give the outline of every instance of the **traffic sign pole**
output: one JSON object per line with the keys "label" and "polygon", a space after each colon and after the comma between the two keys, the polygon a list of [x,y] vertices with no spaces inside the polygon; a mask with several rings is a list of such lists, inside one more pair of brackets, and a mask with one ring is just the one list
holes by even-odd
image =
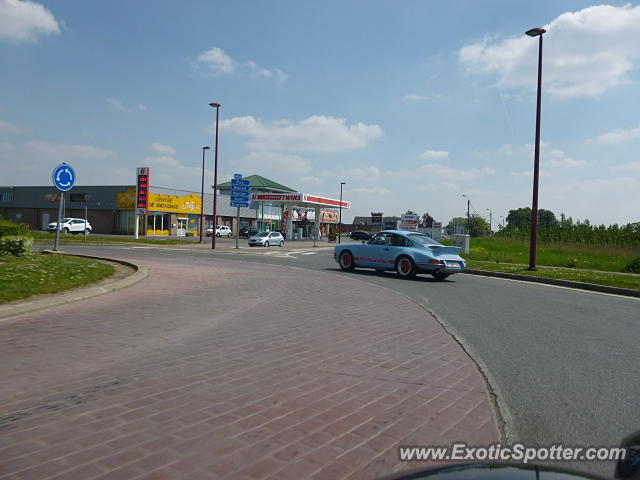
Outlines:
{"label": "traffic sign pole", "polygon": [[240,207],[237,207],[237,213],[236,232],[236,244],[235,248],[238,249],[239,247],[239,239],[240,219]]}
{"label": "traffic sign pole", "polygon": [[59,200],[58,219],[56,227],[56,231],[54,247],[54,251],[58,251],[59,249],[60,232],[62,223],[63,209],[63,197],[64,195],[61,191]]}

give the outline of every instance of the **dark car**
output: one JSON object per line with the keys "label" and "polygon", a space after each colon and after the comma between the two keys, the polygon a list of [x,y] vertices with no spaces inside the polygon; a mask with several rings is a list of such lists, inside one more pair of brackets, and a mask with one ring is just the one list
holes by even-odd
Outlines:
{"label": "dark car", "polygon": [[372,237],[372,236],[369,232],[363,231],[354,231],[350,233],[350,238],[354,240],[364,240],[369,241]]}
{"label": "dark car", "polygon": [[244,237],[251,237],[256,235],[259,231],[257,227],[242,227],[239,232],[239,236]]}

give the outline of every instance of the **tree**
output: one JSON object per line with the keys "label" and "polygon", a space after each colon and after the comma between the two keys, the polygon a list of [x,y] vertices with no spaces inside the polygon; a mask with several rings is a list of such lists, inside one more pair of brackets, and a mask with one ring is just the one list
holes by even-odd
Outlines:
{"label": "tree", "polygon": [[[530,230],[531,226],[531,208],[526,207],[524,208],[520,208],[516,210],[510,210],[506,218],[507,224],[507,228],[521,230]],[[558,221],[556,218],[554,213],[548,210],[542,209],[538,209],[538,224],[539,228],[552,229],[558,227]]]}
{"label": "tree", "polygon": [[477,237],[486,236],[490,234],[490,227],[488,222],[484,218],[477,214],[472,214],[469,219],[469,229],[468,234],[473,237]]}
{"label": "tree", "polygon": [[426,213],[422,215],[421,222],[423,227],[428,228],[432,228],[433,226],[434,221],[433,217],[430,216],[428,212],[426,212]]}
{"label": "tree", "polygon": [[[455,230],[455,226],[464,228],[464,233],[474,237],[485,236],[490,234],[490,228],[488,223],[484,218],[477,214],[472,214],[468,220],[466,217],[455,217],[451,219],[447,226],[447,231],[456,233]],[[470,226],[467,228],[467,223]]]}

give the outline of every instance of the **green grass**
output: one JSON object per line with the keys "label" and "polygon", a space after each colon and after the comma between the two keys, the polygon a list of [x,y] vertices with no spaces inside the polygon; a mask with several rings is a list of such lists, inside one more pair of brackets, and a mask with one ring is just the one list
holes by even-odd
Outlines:
{"label": "green grass", "polygon": [[558,279],[589,283],[624,288],[640,290],[640,275],[631,275],[619,273],[600,272],[556,267],[539,267],[534,271],[529,271],[525,265],[514,265],[484,261],[468,260],[467,265],[468,269],[473,269],[497,272],[511,273],[521,275]]}
{"label": "green grass", "polygon": [[[608,247],[601,247],[576,244],[538,243],[536,265],[561,267],[612,272],[622,272],[626,265],[640,255],[640,249],[631,249]],[[484,238],[471,238],[470,253],[461,255],[466,259],[471,260],[529,265],[529,243],[526,241],[496,237],[488,237]],[[452,244],[451,240],[446,243]]]}
{"label": "green grass", "polygon": [[[138,239],[132,237],[121,237],[101,235],[87,235],[87,243],[132,243],[155,244],[169,245],[184,244],[190,244],[194,243],[193,241],[171,238],[155,238],[142,236]],[[51,242],[52,246],[55,239],[55,234],[47,232],[33,231],[32,234],[35,243],[40,243]],[[67,234],[65,235],[60,235],[60,244],[80,244],[85,242],[83,234]]]}
{"label": "green grass", "polygon": [[113,274],[115,270],[113,266],[95,260],[63,255],[39,254],[34,254],[22,257],[0,257],[0,304],[38,294],[54,293],[95,282]]}

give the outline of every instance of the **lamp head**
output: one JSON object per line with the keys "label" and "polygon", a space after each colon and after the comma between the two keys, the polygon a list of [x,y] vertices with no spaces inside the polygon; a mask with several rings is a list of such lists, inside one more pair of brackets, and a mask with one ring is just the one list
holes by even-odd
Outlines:
{"label": "lamp head", "polygon": [[526,35],[533,37],[539,36],[547,32],[546,31],[546,30],[542,28],[538,27],[535,28],[531,29],[526,32],[525,31]]}
{"label": "lamp head", "polygon": [[219,103],[211,102],[213,103],[208,104],[212,107],[219,107],[222,105]]}

